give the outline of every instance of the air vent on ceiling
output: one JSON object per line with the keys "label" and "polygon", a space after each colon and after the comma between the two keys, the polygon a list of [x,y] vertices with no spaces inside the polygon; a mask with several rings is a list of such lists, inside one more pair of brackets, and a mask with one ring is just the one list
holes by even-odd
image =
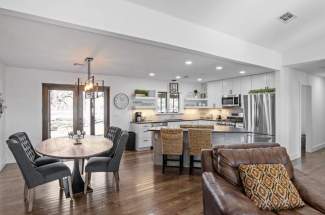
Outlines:
{"label": "air vent on ceiling", "polygon": [[290,12],[286,12],[286,13],[280,16],[279,19],[284,23],[288,23],[292,21],[292,20],[296,18],[296,16]]}

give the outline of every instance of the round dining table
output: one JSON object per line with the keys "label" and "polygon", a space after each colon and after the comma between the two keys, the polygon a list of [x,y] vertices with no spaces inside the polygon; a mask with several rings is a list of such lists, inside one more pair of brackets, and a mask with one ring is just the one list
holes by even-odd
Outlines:
{"label": "round dining table", "polygon": [[[69,159],[73,159],[74,161],[73,169],[71,178],[72,182],[72,186],[73,194],[83,193],[84,189],[84,181],[81,176],[80,172],[79,161],[82,159],[93,157],[107,151],[111,149],[113,145],[112,141],[102,136],[86,136],[78,141],[72,138],[64,137],[47,139],[36,146],[36,151],[41,154],[50,157],[69,160]],[[67,188],[68,183],[67,180],[64,180],[64,184],[66,195],[71,196]]]}

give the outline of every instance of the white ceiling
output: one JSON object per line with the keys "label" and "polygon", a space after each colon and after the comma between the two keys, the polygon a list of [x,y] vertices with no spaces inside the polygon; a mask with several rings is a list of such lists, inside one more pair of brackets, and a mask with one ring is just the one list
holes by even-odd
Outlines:
{"label": "white ceiling", "polygon": [[319,60],[317,61],[313,61],[299,64],[291,65],[290,67],[301,71],[308,72],[312,73],[316,75],[325,77],[325,60]]}
{"label": "white ceiling", "polygon": [[[147,41],[136,40],[131,38],[123,38],[102,32],[95,33],[92,31],[70,28],[24,18],[0,14],[0,61],[12,66],[52,70],[65,71],[85,72],[85,67],[77,67],[72,64],[76,62],[82,62],[85,57],[90,56],[94,57],[93,68],[93,72],[97,74],[116,75],[130,77],[149,78],[148,73],[152,72],[157,74],[153,79],[166,80],[174,79],[176,75],[189,76],[185,81],[192,82],[197,80],[197,78],[203,78],[203,82],[208,81],[239,76],[239,70],[245,70],[248,74],[254,74],[268,72],[271,70],[265,68],[236,62],[186,50],[159,44],[154,44]],[[190,66],[183,65],[186,60],[190,60],[194,63]],[[224,70],[216,71],[215,66],[223,66]]]}
{"label": "white ceiling", "polygon": [[[321,38],[325,36],[325,27],[324,23],[325,17],[325,0],[229,0],[170,0],[126,0],[179,18],[220,31],[271,49],[277,50],[281,52],[292,48],[307,44],[315,39]],[[281,22],[276,18],[288,11],[289,11],[298,17],[287,25]]]}

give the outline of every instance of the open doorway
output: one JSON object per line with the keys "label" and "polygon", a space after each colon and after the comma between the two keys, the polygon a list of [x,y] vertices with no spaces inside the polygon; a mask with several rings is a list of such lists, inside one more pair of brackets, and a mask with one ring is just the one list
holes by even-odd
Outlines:
{"label": "open doorway", "polygon": [[311,145],[311,140],[312,134],[311,136],[312,128],[312,90],[311,86],[307,85],[302,85],[301,88],[301,102],[300,107],[301,113],[301,156],[304,157],[306,152],[310,151],[309,148]]}

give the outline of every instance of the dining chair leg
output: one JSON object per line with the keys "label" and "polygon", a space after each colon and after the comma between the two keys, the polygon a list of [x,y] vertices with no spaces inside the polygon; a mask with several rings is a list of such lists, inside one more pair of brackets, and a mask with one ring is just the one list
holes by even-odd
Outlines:
{"label": "dining chair leg", "polygon": [[69,176],[67,177],[68,183],[70,196],[70,200],[73,201],[73,194],[72,183],[71,176]]}
{"label": "dining chair leg", "polygon": [[119,173],[120,172],[116,171],[114,173],[113,171],[116,186],[116,190],[119,191]]}
{"label": "dining chair leg", "polygon": [[84,191],[85,196],[87,193],[87,189],[89,182],[89,172],[86,172],[85,174],[85,178]]}
{"label": "dining chair leg", "polygon": [[64,190],[63,179],[59,179],[59,186],[61,190]]}
{"label": "dining chair leg", "polygon": [[28,195],[27,197],[28,193],[28,188],[25,182],[24,187],[24,201],[26,202],[28,199]]}
{"label": "dining chair leg", "polygon": [[28,212],[31,212],[33,207],[34,193],[34,188],[30,189],[29,188],[27,192],[29,193],[27,194],[28,196]]}

